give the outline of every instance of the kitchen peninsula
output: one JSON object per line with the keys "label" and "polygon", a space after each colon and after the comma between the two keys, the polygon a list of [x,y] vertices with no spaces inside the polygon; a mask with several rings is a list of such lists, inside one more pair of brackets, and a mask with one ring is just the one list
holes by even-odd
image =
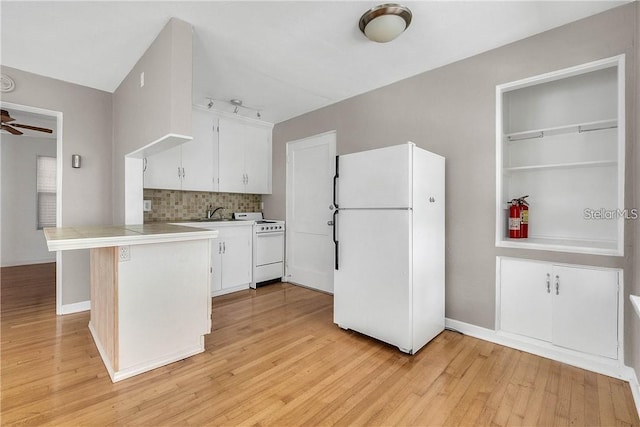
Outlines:
{"label": "kitchen peninsula", "polygon": [[210,240],[218,237],[218,230],[204,229],[167,224],[146,224],[113,226],[44,228],[49,251],[90,249],[91,279],[91,311],[89,329],[113,383],[118,381],[185,358],[204,351],[204,335],[211,332],[210,267]]}

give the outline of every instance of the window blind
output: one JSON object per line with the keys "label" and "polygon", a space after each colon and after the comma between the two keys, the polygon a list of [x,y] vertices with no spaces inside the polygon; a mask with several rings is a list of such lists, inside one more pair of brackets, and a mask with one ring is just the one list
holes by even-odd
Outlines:
{"label": "window blind", "polygon": [[55,157],[37,156],[37,177],[36,181],[37,189],[37,227],[40,229],[44,227],[55,227],[56,225],[56,169],[57,163]]}

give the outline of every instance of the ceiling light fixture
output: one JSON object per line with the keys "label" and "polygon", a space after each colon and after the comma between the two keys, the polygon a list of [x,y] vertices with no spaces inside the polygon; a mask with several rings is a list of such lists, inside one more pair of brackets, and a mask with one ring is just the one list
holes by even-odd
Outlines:
{"label": "ceiling light fixture", "polygon": [[210,109],[214,106],[214,102],[222,102],[230,104],[234,107],[233,113],[237,115],[241,108],[257,112],[256,113],[256,116],[259,120],[261,117],[261,108],[250,106],[245,105],[241,99],[220,100],[212,98],[205,98],[209,101],[206,108]]}
{"label": "ceiling light fixture", "polygon": [[410,24],[412,19],[412,13],[407,7],[397,4],[382,4],[369,10],[362,15],[359,21],[359,28],[365,35],[369,39],[376,42],[383,43],[391,41],[403,33]]}

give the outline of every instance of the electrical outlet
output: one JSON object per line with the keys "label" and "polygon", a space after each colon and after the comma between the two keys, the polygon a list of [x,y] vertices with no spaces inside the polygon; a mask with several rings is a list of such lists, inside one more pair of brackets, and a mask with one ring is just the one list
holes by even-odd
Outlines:
{"label": "electrical outlet", "polygon": [[145,83],[145,79],[144,72],[141,72],[140,75],[140,86],[141,88],[144,87]]}
{"label": "electrical outlet", "polygon": [[119,249],[119,261],[122,262],[129,261],[130,259],[130,246],[120,246]]}
{"label": "electrical outlet", "polygon": [[144,200],[143,203],[143,210],[144,212],[148,212],[152,210],[152,204],[151,200]]}

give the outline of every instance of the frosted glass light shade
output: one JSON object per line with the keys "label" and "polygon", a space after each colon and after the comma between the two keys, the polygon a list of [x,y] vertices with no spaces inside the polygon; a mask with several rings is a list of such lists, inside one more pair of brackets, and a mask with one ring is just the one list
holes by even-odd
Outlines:
{"label": "frosted glass light shade", "polygon": [[365,35],[372,41],[383,43],[389,42],[399,36],[406,28],[406,23],[404,19],[397,15],[382,15],[377,17],[367,24],[364,31]]}
{"label": "frosted glass light shade", "polygon": [[404,32],[411,22],[412,18],[412,12],[407,8],[397,4],[382,4],[371,9],[364,13],[360,19],[359,24],[359,28],[365,35],[369,39],[376,42],[385,43],[394,39]]}

